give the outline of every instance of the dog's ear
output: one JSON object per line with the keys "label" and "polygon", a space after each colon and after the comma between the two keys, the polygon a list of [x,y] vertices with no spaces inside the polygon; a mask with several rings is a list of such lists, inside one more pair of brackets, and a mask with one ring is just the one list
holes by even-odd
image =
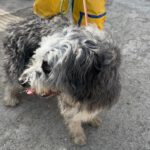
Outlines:
{"label": "dog's ear", "polygon": [[109,45],[109,46],[105,51],[105,48],[102,52],[98,53],[95,53],[95,58],[94,63],[95,61],[95,66],[98,70],[99,69],[103,67],[107,67],[106,66],[112,67],[118,64],[120,64],[120,49],[117,47],[115,47],[111,45]]}
{"label": "dog's ear", "polygon": [[112,51],[105,51],[99,56],[98,60],[101,64],[101,65],[105,66],[111,64],[109,63],[113,63],[111,62],[116,58],[116,54]]}

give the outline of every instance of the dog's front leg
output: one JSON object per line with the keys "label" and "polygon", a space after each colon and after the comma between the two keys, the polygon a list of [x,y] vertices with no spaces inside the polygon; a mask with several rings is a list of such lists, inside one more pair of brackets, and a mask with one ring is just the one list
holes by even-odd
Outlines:
{"label": "dog's front leg", "polygon": [[69,132],[75,144],[83,145],[86,144],[86,137],[84,131],[84,129],[82,127],[82,120],[79,115],[80,113],[78,109],[78,106],[72,103],[70,99],[71,99],[71,98],[65,95],[61,95],[59,98],[58,105],[59,103],[60,112],[61,114],[64,118],[66,124],[69,130]]}
{"label": "dog's front leg", "polygon": [[81,121],[79,121],[69,120],[68,123],[68,128],[71,136],[75,144],[82,145],[86,144],[86,137],[84,131],[83,127],[82,129]]}
{"label": "dog's front leg", "polygon": [[4,99],[4,104],[7,106],[12,106],[12,107],[17,105],[19,103],[20,99],[20,92],[19,94],[20,90],[19,86],[9,83],[7,83],[5,88]]}
{"label": "dog's front leg", "polygon": [[101,125],[102,121],[100,117],[99,119],[99,116],[97,116],[91,119],[92,120],[87,121],[87,125],[88,124],[93,127],[97,128]]}

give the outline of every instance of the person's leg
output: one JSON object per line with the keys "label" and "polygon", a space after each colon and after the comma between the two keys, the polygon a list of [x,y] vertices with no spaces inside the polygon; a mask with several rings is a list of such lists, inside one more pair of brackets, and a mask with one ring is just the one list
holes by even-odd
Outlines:
{"label": "person's leg", "polygon": [[58,14],[66,12],[68,9],[68,0],[62,0],[64,1],[60,0],[35,0],[33,6],[33,10],[35,14],[43,18],[49,18]]}
{"label": "person's leg", "polygon": [[[106,0],[96,0],[92,1],[90,0],[86,0],[87,9],[88,17],[88,23],[91,24],[95,24],[97,25],[99,29],[103,29],[104,28],[104,24],[106,19]],[[83,0],[73,0],[72,4],[73,16],[74,22],[80,26],[81,25],[85,25],[85,15],[83,5]]]}

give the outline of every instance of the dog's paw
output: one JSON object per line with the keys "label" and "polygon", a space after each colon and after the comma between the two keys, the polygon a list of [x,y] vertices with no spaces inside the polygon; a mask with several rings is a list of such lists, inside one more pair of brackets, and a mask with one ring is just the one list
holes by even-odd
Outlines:
{"label": "dog's paw", "polygon": [[73,142],[78,145],[85,145],[86,143],[86,136],[83,134],[79,134],[81,135],[78,135],[73,138]]}
{"label": "dog's paw", "polygon": [[19,99],[14,97],[13,98],[7,97],[5,97],[4,100],[4,105],[6,106],[13,107],[17,105],[18,103],[19,105]]}
{"label": "dog's paw", "polygon": [[87,123],[91,126],[97,128],[101,125],[102,121],[100,118],[96,117],[94,118],[89,122]]}

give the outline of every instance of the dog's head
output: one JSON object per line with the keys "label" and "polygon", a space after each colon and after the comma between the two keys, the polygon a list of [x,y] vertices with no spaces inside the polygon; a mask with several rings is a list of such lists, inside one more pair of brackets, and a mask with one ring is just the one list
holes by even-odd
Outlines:
{"label": "dog's head", "polygon": [[[81,28],[69,27],[62,32],[62,34],[56,33],[57,34],[55,42],[52,42],[53,41],[51,36],[47,37],[42,41],[41,46],[36,52],[31,64],[23,73],[19,79],[22,84],[31,87],[37,94],[42,95],[48,95],[48,93],[54,92],[56,93],[60,91],[69,94],[82,101],[85,99],[91,99],[94,93],[97,94],[99,88],[101,88],[103,80],[109,80],[109,74],[111,74],[114,69],[117,73],[117,69],[120,64],[120,51],[104,34],[92,27],[85,27]],[[50,45],[49,43],[54,43]]]}

